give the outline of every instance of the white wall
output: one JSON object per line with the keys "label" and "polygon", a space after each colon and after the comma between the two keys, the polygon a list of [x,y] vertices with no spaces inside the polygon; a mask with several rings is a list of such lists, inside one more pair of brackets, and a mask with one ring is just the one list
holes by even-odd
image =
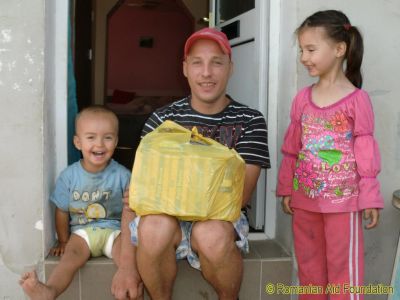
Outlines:
{"label": "white wall", "polygon": [[17,284],[19,273],[43,260],[43,239],[41,230],[34,228],[42,218],[44,189],[43,189],[43,126],[44,65],[43,61],[44,45],[44,0],[21,0],[19,1],[0,1],[0,100],[1,104],[0,117],[1,122],[0,131],[0,139],[2,143],[0,150],[0,182],[2,194],[1,200],[0,219],[0,294],[6,299],[22,299],[23,295]]}
{"label": "white wall", "polygon": [[[354,26],[359,27],[364,37],[365,54],[362,68],[364,77],[364,83],[363,87],[371,96],[374,108],[376,120],[376,131],[375,136],[380,146],[382,157],[382,171],[379,177],[385,202],[385,208],[381,213],[381,218],[379,228],[369,231],[365,231],[366,283],[379,283],[390,284],[395,252],[400,229],[400,211],[396,211],[391,204],[393,190],[400,189],[400,86],[398,82],[398,70],[400,70],[400,61],[398,57],[400,50],[400,1],[355,0],[351,1],[339,0],[326,1],[312,0],[281,0],[281,28],[279,76],[280,80],[280,92],[278,96],[279,114],[279,134],[281,142],[288,122],[290,103],[297,90],[313,81],[301,65],[296,63],[298,50],[293,34],[298,25],[309,15],[319,10],[332,9],[342,10],[349,18]],[[277,235],[280,241],[290,249],[291,239],[289,218],[278,211]],[[386,296],[372,296],[365,299],[386,299]]]}
{"label": "white wall", "polygon": [[0,148],[0,172],[2,196],[0,214],[0,299],[23,299],[24,295],[17,282],[21,273],[34,268],[42,280],[44,255],[54,242],[53,225],[53,215],[48,202],[49,191],[53,188],[55,176],[66,166],[67,156],[66,122],[67,50],[67,20],[68,2],[63,0],[21,0],[19,1],[0,1],[0,99],[1,103],[0,118],[0,138],[3,142]]}

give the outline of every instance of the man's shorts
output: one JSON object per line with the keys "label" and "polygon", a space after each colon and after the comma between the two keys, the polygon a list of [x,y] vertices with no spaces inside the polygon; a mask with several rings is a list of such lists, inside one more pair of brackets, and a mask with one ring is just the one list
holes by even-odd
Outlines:
{"label": "man's shorts", "polygon": [[[200,262],[198,257],[196,253],[192,250],[190,242],[191,233],[194,222],[180,221],[180,226],[182,233],[182,239],[176,250],[176,259],[182,259],[186,258],[192,267],[200,270]],[[249,230],[249,225],[247,219],[243,213],[241,213],[240,217],[237,221],[232,223],[237,234],[237,238],[236,243],[237,247],[244,253],[248,253],[249,249],[248,239],[247,238]],[[131,233],[131,241],[134,245],[138,246],[138,229],[140,218],[138,215],[129,225]]]}
{"label": "man's shorts", "polygon": [[89,226],[89,227],[82,228],[75,231],[73,233],[83,238],[86,242],[91,253],[91,257],[97,257],[103,255],[108,256],[106,257],[112,258],[112,248],[115,240],[118,236],[120,234],[120,230],[113,229],[107,228],[93,227]]}

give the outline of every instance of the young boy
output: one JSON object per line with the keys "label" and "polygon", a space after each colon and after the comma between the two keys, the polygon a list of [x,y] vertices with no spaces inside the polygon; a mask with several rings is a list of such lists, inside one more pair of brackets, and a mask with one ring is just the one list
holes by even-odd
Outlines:
{"label": "young boy", "polygon": [[120,240],[119,236],[123,193],[129,183],[130,172],[111,158],[118,142],[118,120],[114,113],[102,106],[91,106],[81,111],[76,118],[74,142],[75,147],[82,152],[83,159],[67,167],[60,175],[56,183],[56,187],[50,199],[56,206],[55,217],[56,229],[58,237],[58,245],[50,251],[52,255],[61,256],[60,261],[50,276],[46,284],[40,282],[35,271],[23,274],[20,280],[20,284],[30,299],[55,299],[68,287],[78,269],[84,265],[89,258],[104,255],[114,259],[115,263],[119,265]]}

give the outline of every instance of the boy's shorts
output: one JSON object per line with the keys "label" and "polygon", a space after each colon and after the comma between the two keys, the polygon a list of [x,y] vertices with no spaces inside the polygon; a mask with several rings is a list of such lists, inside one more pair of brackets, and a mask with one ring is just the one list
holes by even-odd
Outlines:
{"label": "boy's shorts", "polygon": [[112,258],[112,248],[115,240],[118,236],[120,234],[120,230],[112,229],[108,228],[92,227],[86,227],[84,228],[78,229],[75,231],[73,233],[83,238],[86,242],[89,248],[92,257],[97,257],[103,255],[108,256],[106,257]]}
{"label": "boy's shorts", "polygon": [[[191,233],[194,222],[183,221],[179,221],[182,234],[182,239],[176,250],[176,259],[182,259],[186,258],[191,266],[195,268],[200,270],[200,262],[198,257],[196,253],[192,250],[190,242]],[[248,253],[249,249],[248,239],[247,238],[249,230],[249,225],[247,219],[243,213],[241,212],[240,218],[235,222],[232,223],[237,234],[237,238],[236,243],[237,247],[244,253]],[[137,216],[129,225],[131,233],[131,241],[134,245],[138,246],[138,235],[137,231],[139,226],[140,216]]]}

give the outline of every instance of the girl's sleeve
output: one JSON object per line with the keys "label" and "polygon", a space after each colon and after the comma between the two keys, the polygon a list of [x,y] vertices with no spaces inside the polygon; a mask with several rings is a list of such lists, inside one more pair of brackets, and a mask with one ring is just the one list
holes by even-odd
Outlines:
{"label": "girl's sleeve", "polygon": [[359,198],[358,205],[361,210],[368,208],[384,208],[384,201],[380,191],[380,185],[378,179],[376,178],[381,169],[381,160],[378,145],[373,135],[374,131],[374,115],[371,102],[367,93],[363,92],[360,97],[356,99],[354,111],[354,150],[358,173],[360,177],[359,188]]}
{"label": "girl's sleeve", "polygon": [[298,104],[299,100],[299,97],[296,97],[293,102],[291,109],[290,117],[291,121],[287,129],[284,137],[284,141],[281,150],[283,156],[278,175],[277,196],[290,196],[292,193],[293,178],[298,154],[301,148],[301,123],[300,119],[301,113],[300,108]]}

